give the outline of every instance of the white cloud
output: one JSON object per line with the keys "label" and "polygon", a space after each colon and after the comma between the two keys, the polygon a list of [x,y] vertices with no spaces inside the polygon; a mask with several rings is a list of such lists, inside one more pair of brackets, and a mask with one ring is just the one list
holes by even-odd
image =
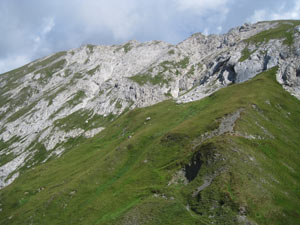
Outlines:
{"label": "white cloud", "polygon": [[186,13],[192,13],[199,16],[203,18],[207,21],[215,23],[219,23],[225,20],[230,9],[230,4],[235,1],[233,0],[173,0],[176,2],[178,11],[186,11]]}
{"label": "white cloud", "polygon": [[44,18],[43,21],[44,21],[44,25],[43,29],[41,33],[43,35],[47,35],[54,27],[55,26],[54,19],[55,18],[51,17],[49,18]]}
{"label": "white cloud", "polygon": [[40,29],[36,31],[36,34],[32,34],[32,38],[34,42],[33,46],[31,50],[32,51],[32,55],[37,51],[40,49],[41,45],[44,45],[44,48],[47,44],[47,36],[53,29],[55,25],[53,16],[48,18],[44,18],[43,20],[43,24]]}
{"label": "white cloud", "polygon": [[271,19],[275,20],[284,19],[299,19],[300,17],[300,0],[296,0],[294,4],[294,6],[291,10],[285,11],[281,10],[278,12],[272,13],[271,15]]}
{"label": "white cloud", "polygon": [[198,11],[199,15],[200,14],[208,10],[218,11],[222,11],[227,10],[226,4],[227,5],[229,1],[227,0],[176,0],[176,1],[178,5],[178,9],[183,10],[191,10]]}
{"label": "white cloud", "polygon": [[26,55],[14,55],[12,56],[7,57],[4,59],[0,59],[0,73],[11,70],[12,69],[19,67],[19,66],[24,65],[30,61],[32,59]]}
{"label": "white cloud", "polygon": [[256,10],[255,9],[254,14],[247,20],[254,23],[255,22],[269,20],[273,20],[292,19],[300,19],[300,0],[294,0],[294,4],[293,8],[290,9],[286,9],[286,4],[284,3],[275,11],[263,9]]}
{"label": "white cloud", "polygon": [[[4,55],[0,55],[0,73],[16,68],[30,62],[40,56],[49,54],[53,52],[47,39],[48,36],[55,27],[54,18],[52,17],[47,17],[39,20],[34,28],[24,26],[19,29],[20,24],[24,21],[15,21],[9,24],[11,26],[9,30],[7,25],[6,30],[0,38],[0,48],[5,49]],[[0,25],[0,30],[3,30],[3,24],[1,27]],[[4,43],[7,42],[7,44]]]}
{"label": "white cloud", "polygon": [[[135,31],[135,27],[139,24],[140,18],[138,13],[136,10],[136,0],[121,1],[117,0],[106,1],[92,0],[81,2],[75,7],[75,12],[76,18],[78,23],[85,24],[85,32],[89,33],[101,29],[106,30],[112,33],[114,39],[119,40],[125,40],[132,36]],[[78,21],[79,18],[82,21]]]}
{"label": "white cloud", "polygon": [[268,14],[266,10],[262,10],[262,9],[260,10],[255,10],[253,15],[247,20],[254,23],[255,23],[255,22],[267,20]]}

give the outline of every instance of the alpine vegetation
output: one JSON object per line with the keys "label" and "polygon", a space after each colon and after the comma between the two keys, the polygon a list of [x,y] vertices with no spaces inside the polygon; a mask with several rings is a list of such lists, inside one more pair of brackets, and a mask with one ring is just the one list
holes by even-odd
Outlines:
{"label": "alpine vegetation", "polygon": [[300,49],[300,21],[270,21],[244,25],[232,29],[225,35],[204,35],[198,32],[175,46],[158,40],[142,43],[131,41],[121,45],[107,46],[86,45],[79,48],[53,54],[0,76],[0,224],[299,224],[300,212]]}

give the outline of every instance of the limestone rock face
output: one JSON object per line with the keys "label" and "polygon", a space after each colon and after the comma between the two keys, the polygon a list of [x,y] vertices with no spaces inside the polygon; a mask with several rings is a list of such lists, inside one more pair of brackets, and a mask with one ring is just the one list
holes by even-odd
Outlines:
{"label": "limestone rock face", "polygon": [[[205,35],[198,33],[176,45],[172,45],[161,41],[154,41],[143,43],[135,41],[130,41],[122,45],[106,46],[97,46],[89,45],[52,55],[33,62],[16,70],[0,75],[0,155],[4,160],[0,160],[0,188],[10,184],[18,176],[20,168],[28,168],[59,156],[79,141],[92,137],[103,130],[105,126],[126,110],[131,110],[138,107],[146,107],[168,99],[173,99],[179,103],[183,103],[198,100],[230,84],[247,81],[261,72],[278,65],[277,81],[288,91],[300,99],[300,37],[299,26],[291,25],[293,44],[286,44],[284,38],[264,39],[257,41],[264,31],[275,29],[285,22],[262,22],[255,24],[247,24],[231,29],[227,34],[219,35]],[[36,155],[43,155],[42,159]]]}

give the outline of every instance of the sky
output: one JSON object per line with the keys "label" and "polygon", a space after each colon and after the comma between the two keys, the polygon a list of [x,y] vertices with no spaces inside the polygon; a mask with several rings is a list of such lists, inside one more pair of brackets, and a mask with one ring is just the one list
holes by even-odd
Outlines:
{"label": "sky", "polygon": [[143,42],[154,40],[159,40],[174,44],[184,40],[194,33],[200,32],[204,34],[211,34],[226,33],[230,28],[241,25],[246,22],[253,23],[264,20],[287,19],[300,19],[300,0],[179,0],[41,0],[0,0],[0,73],[19,67],[36,59],[60,51],[79,47],[85,44],[108,45],[125,43],[130,40],[136,40]]}

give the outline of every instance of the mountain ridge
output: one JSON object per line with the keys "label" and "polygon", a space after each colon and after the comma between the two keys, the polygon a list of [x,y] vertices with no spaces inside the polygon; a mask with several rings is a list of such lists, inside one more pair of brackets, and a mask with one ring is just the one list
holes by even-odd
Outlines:
{"label": "mountain ridge", "polygon": [[[300,51],[300,42],[299,21],[272,21],[253,24],[245,24],[239,27],[231,29],[226,35],[209,35],[195,34],[176,45],[172,45],[158,41],[142,43],[135,41],[130,41],[122,45],[106,46],[99,46],[87,45],[80,48],[54,54],[35,61],[18,69],[0,75],[0,123],[0,188],[4,188],[8,185],[31,168],[53,161],[75,148],[82,142],[102,133],[121,116],[135,109],[147,107],[169,100],[174,100],[179,105],[200,100],[208,96],[212,98],[214,93],[224,87],[246,82],[262,72],[272,70],[276,75],[277,82],[290,93],[300,99],[299,63]],[[208,139],[228,133],[232,133],[232,128],[226,128],[224,133],[217,129],[202,134]],[[234,133],[248,140],[254,140],[259,139],[261,135]],[[221,121],[217,120],[206,126],[211,130]],[[131,139],[134,134],[128,134],[124,127],[123,136]],[[186,140],[182,136],[168,137],[177,140]],[[210,175],[206,180],[207,185],[213,181]],[[154,117],[149,117],[150,124]],[[185,173],[179,172],[179,177]],[[272,139],[273,133],[268,138]]]}
{"label": "mountain ridge", "polygon": [[[195,34],[177,45],[170,45],[166,43],[157,41],[142,43],[131,41],[119,46],[99,46],[87,45],[80,48],[54,54],[36,61],[18,69],[0,76],[2,90],[0,94],[2,103],[0,109],[2,127],[0,137],[3,143],[11,142],[17,145],[6,151],[2,151],[2,155],[13,154],[17,156],[15,162],[6,165],[2,163],[0,169],[2,173],[0,184],[1,188],[13,180],[6,181],[8,176],[26,164],[25,159],[34,157],[34,149],[27,151],[31,143],[37,141],[44,146],[50,155],[59,155],[66,149],[62,145],[70,139],[84,134],[89,127],[88,136],[101,130],[108,121],[117,116],[125,110],[152,105],[170,98],[175,98],[177,102],[182,103],[198,100],[209,95],[220,88],[236,82],[242,82],[265,70],[283,62],[288,65],[280,65],[278,80],[293,94],[299,97],[299,80],[293,73],[297,70],[291,60],[299,56],[299,51],[284,61],[282,57],[290,55],[289,46],[284,44],[284,36],[262,44],[257,50],[251,50],[245,59],[240,60],[248,47],[256,48],[251,42],[251,37],[269,30],[275,30],[275,38],[277,30],[296,29],[298,22],[283,21],[259,23],[252,25],[248,24],[232,29],[225,35],[209,35]],[[82,125],[73,129],[62,129],[64,119],[81,118],[87,122],[87,126]],[[299,44],[299,32],[294,33],[295,45]],[[25,139],[27,140],[21,144],[17,141],[13,142],[13,138]],[[87,121],[97,120],[99,124],[91,124]]]}

